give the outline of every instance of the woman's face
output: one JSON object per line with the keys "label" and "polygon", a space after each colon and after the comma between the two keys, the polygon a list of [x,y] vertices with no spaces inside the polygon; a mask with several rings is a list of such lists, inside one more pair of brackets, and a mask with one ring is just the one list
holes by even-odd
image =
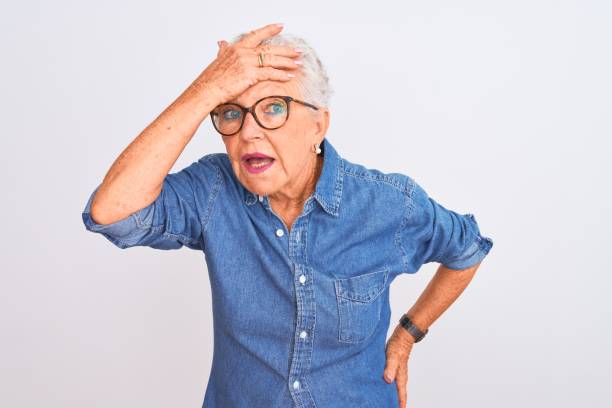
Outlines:
{"label": "woman's face", "polygon": [[[288,121],[278,129],[270,130],[260,127],[250,113],[246,115],[242,129],[232,136],[222,136],[234,172],[241,183],[251,192],[262,195],[273,195],[278,192],[291,192],[293,186],[306,184],[305,178],[313,173],[317,156],[313,151],[313,145],[322,142],[329,124],[329,110],[320,107],[318,111],[296,102],[290,102]],[[262,81],[251,87],[238,97],[228,102],[236,103],[248,108],[261,98],[273,95],[291,96],[303,101],[296,79],[292,79],[286,82],[274,81]],[[272,164],[260,172],[249,171],[249,163],[242,159],[244,155],[257,152],[273,158]]]}

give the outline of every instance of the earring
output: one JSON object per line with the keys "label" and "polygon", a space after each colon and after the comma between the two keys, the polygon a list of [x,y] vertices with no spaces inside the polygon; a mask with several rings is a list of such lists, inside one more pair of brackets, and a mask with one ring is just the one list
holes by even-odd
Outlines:
{"label": "earring", "polygon": [[314,144],[313,146],[313,150],[316,154],[320,154],[322,151],[319,146],[319,144]]}

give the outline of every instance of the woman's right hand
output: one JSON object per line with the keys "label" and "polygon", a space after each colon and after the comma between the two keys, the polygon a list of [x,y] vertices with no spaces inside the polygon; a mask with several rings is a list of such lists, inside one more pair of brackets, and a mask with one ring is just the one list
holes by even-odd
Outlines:
{"label": "woman's right hand", "polygon": [[[200,75],[194,83],[212,93],[218,104],[226,102],[240,95],[250,87],[261,81],[267,80],[288,81],[296,75],[286,70],[294,70],[300,67],[294,58],[302,55],[292,47],[283,46],[259,45],[263,40],[279,33],[283,27],[275,24],[270,24],[258,29],[251,31],[235,44],[230,44],[224,41],[218,42],[219,46],[217,57]],[[265,53],[263,68],[259,64],[259,52]]]}

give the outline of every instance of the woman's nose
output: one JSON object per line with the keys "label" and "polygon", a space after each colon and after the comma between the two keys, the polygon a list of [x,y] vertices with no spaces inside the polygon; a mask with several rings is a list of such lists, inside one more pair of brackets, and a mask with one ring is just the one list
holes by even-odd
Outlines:
{"label": "woman's nose", "polygon": [[251,139],[255,137],[261,137],[263,130],[258,124],[253,117],[252,113],[248,112],[245,115],[243,126],[240,133],[244,139]]}

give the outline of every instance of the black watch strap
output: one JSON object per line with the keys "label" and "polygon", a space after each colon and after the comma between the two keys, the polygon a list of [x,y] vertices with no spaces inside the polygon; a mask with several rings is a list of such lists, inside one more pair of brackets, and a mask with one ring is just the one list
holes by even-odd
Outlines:
{"label": "black watch strap", "polygon": [[399,321],[400,325],[406,329],[415,339],[415,343],[420,341],[427,333],[429,329],[425,330],[424,332],[419,329],[410,319],[407,314],[403,314]]}

